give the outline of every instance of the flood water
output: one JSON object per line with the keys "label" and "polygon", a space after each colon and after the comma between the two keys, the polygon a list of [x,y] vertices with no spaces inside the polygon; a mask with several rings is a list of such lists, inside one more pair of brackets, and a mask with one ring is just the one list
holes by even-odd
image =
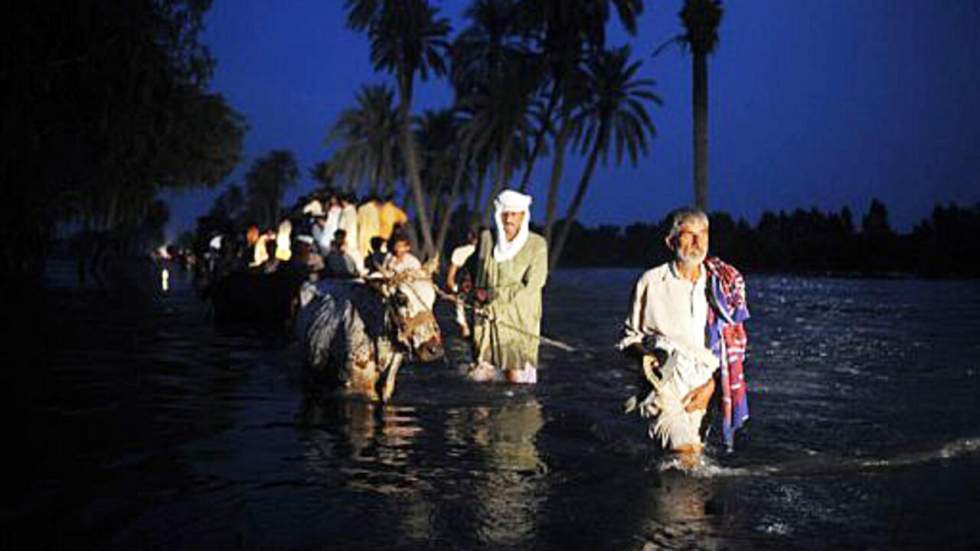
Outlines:
{"label": "flood water", "polygon": [[475,549],[977,548],[980,540],[980,283],[909,280],[852,280],[748,275],[750,346],[747,367],[752,418],[737,438],[735,454],[727,457],[712,434],[707,466],[691,474],[664,467],[638,418],[619,413],[632,381],[628,365],[613,348],[637,270],[578,270],[553,273],[546,291],[544,333],[578,347],[576,354],[544,347],[538,385],[532,388],[465,382],[452,365],[463,352],[448,325],[453,360],[444,365],[403,367],[393,402],[385,406],[350,400],[310,400],[301,385],[297,346],[271,335],[215,329],[184,274],[173,272],[166,294],[152,274],[108,292],[74,285],[70,268],[53,264],[51,272],[25,381],[13,390],[19,410],[9,417],[8,485],[2,548],[241,549]]}

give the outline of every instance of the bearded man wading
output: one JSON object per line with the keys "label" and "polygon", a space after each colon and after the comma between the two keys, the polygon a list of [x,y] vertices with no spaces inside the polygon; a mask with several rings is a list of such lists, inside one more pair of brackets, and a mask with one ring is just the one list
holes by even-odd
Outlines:
{"label": "bearded man wading", "polygon": [[468,373],[470,378],[480,381],[492,380],[501,369],[508,382],[532,384],[537,382],[538,351],[542,310],[542,290],[547,278],[548,251],[544,238],[529,231],[531,197],[512,190],[504,190],[494,200],[496,236],[485,230],[481,236],[475,285],[474,298],[479,310],[473,332],[476,362]]}
{"label": "bearded man wading", "polygon": [[708,259],[709,225],[707,216],[700,210],[685,208],[675,212],[666,243],[676,258],[644,273],[634,287],[629,314],[625,321],[622,340],[616,346],[638,361],[643,378],[654,390],[640,402],[634,397],[627,404],[627,410],[637,408],[642,416],[650,419],[650,437],[659,441],[662,447],[678,454],[682,464],[688,467],[696,465],[703,447],[700,430],[703,417],[716,386],[714,375],[722,367],[721,379],[724,389],[725,438],[729,447],[735,430],[748,416],[741,370],[745,347],[745,334],[741,324],[748,316],[742,277],[734,268],[715,258]]}

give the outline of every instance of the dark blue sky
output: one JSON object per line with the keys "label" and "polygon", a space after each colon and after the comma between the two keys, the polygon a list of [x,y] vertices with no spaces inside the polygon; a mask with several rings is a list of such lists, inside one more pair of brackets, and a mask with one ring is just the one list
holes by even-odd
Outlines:
{"label": "dark blue sky", "polygon": [[[906,232],[939,202],[980,203],[980,105],[980,2],[953,0],[756,0],[727,2],[718,51],[709,59],[709,107],[710,207],[756,222],[762,211],[814,207],[833,211],[849,205],[858,223],[873,196],[886,202],[895,228]],[[240,179],[251,162],[272,148],[293,150],[303,170],[302,183],[286,197],[290,200],[314,186],[305,169],[330,155],[322,140],[341,110],[352,105],[361,84],[391,81],[387,74],[375,74],[369,62],[367,38],[344,28],[343,0],[215,0],[203,38],[218,62],[211,86],[249,119],[244,161],[228,181]],[[681,31],[677,13],[683,1],[647,1],[637,36],[630,38],[614,24],[609,32],[610,45],[629,43],[644,62],[640,75],[653,79],[665,105],[650,108],[658,133],[649,156],[637,165],[598,167],[579,220],[588,225],[659,220],[672,208],[692,201],[691,58],[674,48],[652,58],[653,49]],[[192,227],[220,190],[170,195],[172,210],[171,234]],[[420,85],[413,110],[449,105],[452,96],[446,83],[439,81]],[[543,161],[534,178],[535,218],[542,217],[549,161]],[[570,198],[584,162],[575,158],[565,168],[562,209]],[[465,23],[461,16],[467,2],[446,0],[436,3],[458,31]]]}

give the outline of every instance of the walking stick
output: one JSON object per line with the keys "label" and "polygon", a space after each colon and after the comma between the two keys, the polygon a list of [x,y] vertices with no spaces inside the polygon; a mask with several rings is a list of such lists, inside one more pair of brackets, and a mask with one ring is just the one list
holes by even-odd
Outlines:
{"label": "walking stick", "polygon": [[460,304],[465,308],[469,309],[476,315],[498,324],[502,327],[507,329],[538,340],[543,344],[549,345],[567,352],[577,352],[576,348],[559,340],[532,333],[499,320],[495,319],[485,310],[467,302],[458,296],[447,293],[436,287],[435,288],[437,293],[443,298]]}

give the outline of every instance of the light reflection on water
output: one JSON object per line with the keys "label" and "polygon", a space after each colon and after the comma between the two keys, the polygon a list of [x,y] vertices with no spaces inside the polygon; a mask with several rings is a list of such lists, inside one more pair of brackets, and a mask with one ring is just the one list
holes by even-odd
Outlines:
{"label": "light reflection on water", "polygon": [[822,280],[775,276],[749,277],[751,343],[748,366],[753,416],[730,458],[712,445],[706,468],[690,475],[666,468],[652,452],[639,420],[618,414],[632,377],[613,348],[636,270],[582,270],[556,273],[547,289],[544,331],[581,349],[577,355],[543,348],[540,382],[534,389],[463,382],[453,367],[463,351],[452,341],[447,365],[407,366],[392,405],[310,398],[299,383],[297,350],[270,335],[219,331],[211,327],[182,274],[172,273],[169,293],[104,309],[105,296],[92,291],[58,291],[63,339],[52,367],[53,389],[37,406],[37,416],[61,454],[43,456],[32,491],[25,493],[27,521],[58,515],[53,531],[25,535],[26,541],[59,544],[79,539],[116,547],[504,547],[693,548],[852,545],[913,546],[928,535],[976,543],[980,536],[959,510],[980,478],[975,420],[980,408],[976,402],[980,292],[972,282]]}

